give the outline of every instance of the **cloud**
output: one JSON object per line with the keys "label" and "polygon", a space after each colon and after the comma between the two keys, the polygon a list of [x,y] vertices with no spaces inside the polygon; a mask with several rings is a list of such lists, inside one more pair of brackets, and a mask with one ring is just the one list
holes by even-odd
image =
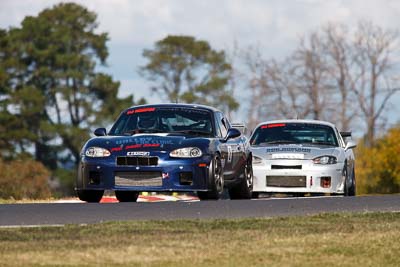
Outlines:
{"label": "cloud", "polygon": [[[360,19],[371,19],[374,23],[387,28],[393,28],[397,27],[400,14],[400,1],[396,0],[294,0],[290,1],[272,0],[221,0],[217,1],[209,0],[167,0],[73,0],[98,14],[99,31],[108,32],[110,37],[109,47],[110,53],[108,72],[112,74],[114,78],[121,81],[121,93],[125,94],[133,88],[148,88],[149,84],[135,72],[143,62],[141,55],[143,49],[152,47],[154,43],[169,34],[179,34],[190,35],[209,41],[214,48],[221,49],[231,49],[235,40],[240,47],[258,44],[266,57],[283,57],[296,47],[299,38],[312,30],[316,30],[328,22],[338,22],[346,24],[352,29]],[[26,15],[36,15],[42,10],[60,2],[59,0],[0,0],[0,28],[6,28],[19,25]]]}
{"label": "cloud", "polygon": [[[269,1],[255,0],[190,1],[168,0],[137,1],[123,0],[74,0],[77,2],[96,12],[98,16],[100,30],[109,33],[111,38],[110,44],[121,45],[149,46],[169,34],[185,34],[208,40],[214,45],[220,48],[228,46],[235,40],[246,45],[258,42],[263,44],[272,49],[292,46],[289,42],[295,41],[300,35],[329,21],[335,21],[353,25],[361,18],[370,18],[376,23],[391,26],[395,25],[400,12],[400,3],[396,1],[361,0],[343,1],[306,0],[288,1],[273,0]],[[1,0],[0,5],[0,27],[17,26],[26,15],[35,15],[44,8],[51,6],[61,1],[53,0],[43,0],[39,1],[31,0]]]}

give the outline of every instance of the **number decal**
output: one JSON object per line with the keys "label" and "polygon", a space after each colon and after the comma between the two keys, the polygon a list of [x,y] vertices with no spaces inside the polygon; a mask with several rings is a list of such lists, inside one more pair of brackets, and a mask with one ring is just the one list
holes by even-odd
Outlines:
{"label": "number decal", "polygon": [[230,146],[226,147],[228,148],[228,162],[231,162],[232,160],[232,147]]}

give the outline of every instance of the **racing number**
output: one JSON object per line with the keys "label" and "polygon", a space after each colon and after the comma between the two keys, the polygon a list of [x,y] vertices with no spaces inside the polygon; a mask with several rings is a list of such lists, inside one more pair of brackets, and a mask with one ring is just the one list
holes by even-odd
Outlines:
{"label": "racing number", "polygon": [[227,148],[228,148],[228,162],[231,162],[232,160],[232,148],[229,144]]}

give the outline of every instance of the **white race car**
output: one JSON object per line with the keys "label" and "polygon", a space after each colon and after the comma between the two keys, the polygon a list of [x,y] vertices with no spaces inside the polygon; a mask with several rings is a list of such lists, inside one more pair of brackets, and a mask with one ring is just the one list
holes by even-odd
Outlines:
{"label": "white race car", "polygon": [[253,190],[255,197],[259,192],[274,193],[288,193],[300,196],[308,193],[315,194],[328,193],[352,196],[356,195],[356,184],[354,168],[354,156],[352,148],[356,147],[356,143],[351,140],[345,142],[343,138],[352,136],[348,131],[340,133],[333,124],[324,121],[308,120],[281,120],[277,121],[269,121],[259,124],[252,133],[249,142],[252,155],[254,179],[253,184]]}

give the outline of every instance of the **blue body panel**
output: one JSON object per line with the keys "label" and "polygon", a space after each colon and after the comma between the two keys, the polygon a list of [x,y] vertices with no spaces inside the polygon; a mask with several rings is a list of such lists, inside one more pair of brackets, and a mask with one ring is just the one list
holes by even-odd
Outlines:
{"label": "blue body panel", "polygon": [[[212,158],[210,155],[204,155],[203,157],[194,159],[180,159],[170,158],[168,153],[152,152],[150,156],[159,156],[159,164],[156,166],[116,166],[116,156],[105,159],[96,159],[85,157],[81,162],[79,171],[82,181],[78,189],[115,190],[153,191],[207,191],[208,168]],[[165,175],[167,177],[162,179],[162,186],[152,187],[147,186],[143,187],[134,186],[115,186],[115,172],[159,172]],[[179,173],[183,172],[191,172],[193,175],[193,185],[181,185],[179,179]],[[100,172],[100,182],[98,185],[90,184],[87,178],[90,171],[96,172]],[[206,167],[200,167],[197,165],[206,163]]]}

